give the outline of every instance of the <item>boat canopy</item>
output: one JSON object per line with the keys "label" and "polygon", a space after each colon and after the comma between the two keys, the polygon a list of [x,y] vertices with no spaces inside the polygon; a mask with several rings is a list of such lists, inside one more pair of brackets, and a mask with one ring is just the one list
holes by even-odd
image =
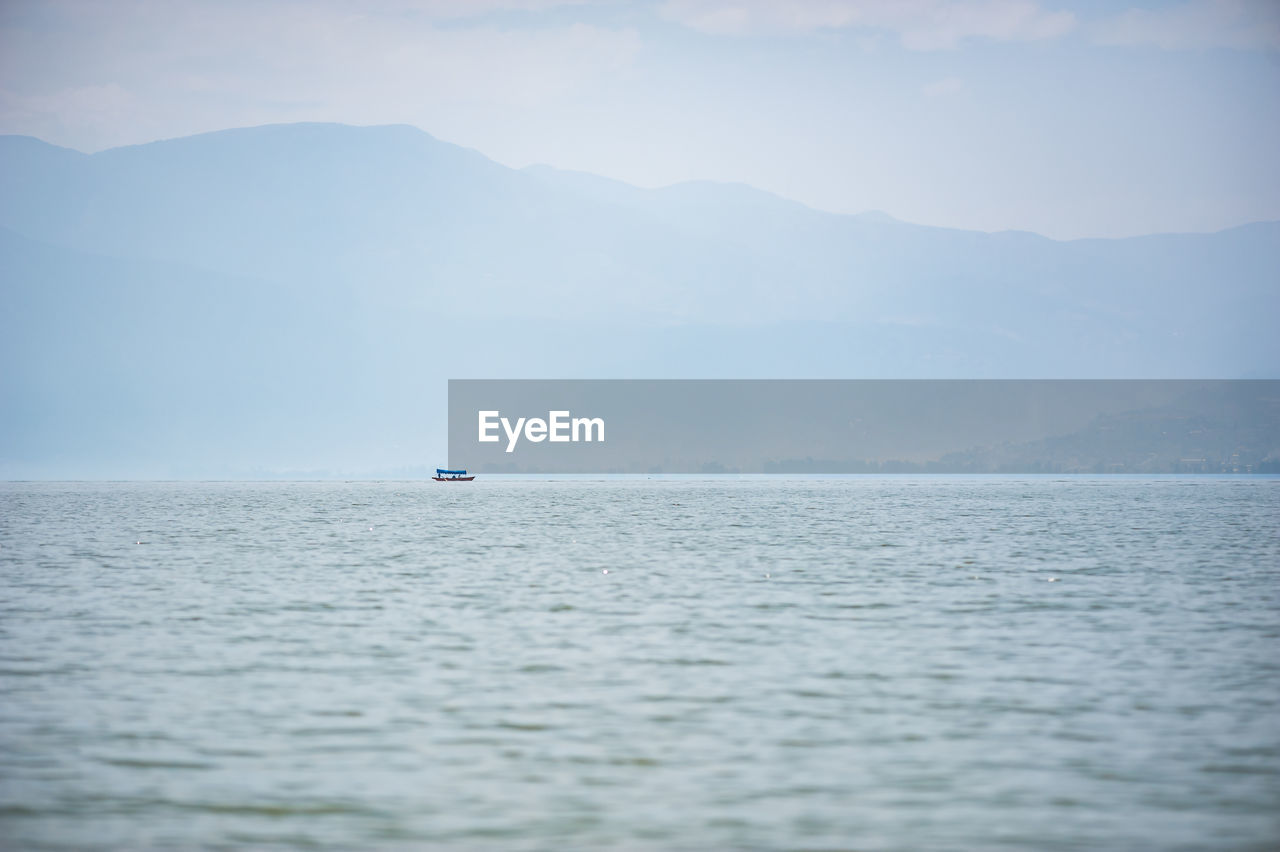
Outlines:
{"label": "boat canopy", "polygon": [[465,470],[454,470],[436,469],[437,475],[464,475],[468,472]]}

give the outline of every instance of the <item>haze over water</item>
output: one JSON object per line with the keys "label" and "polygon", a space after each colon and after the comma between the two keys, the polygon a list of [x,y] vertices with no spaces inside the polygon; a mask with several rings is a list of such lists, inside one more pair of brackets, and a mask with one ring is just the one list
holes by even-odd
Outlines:
{"label": "haze over water", "polygon": [[271,847],[308,848],[469,848],[1270,849],[1280,844],[1280,487],[1276,478],[978,477],[482,479],[467,486],[430,483],[0,483],[0,846],[16,848]]}

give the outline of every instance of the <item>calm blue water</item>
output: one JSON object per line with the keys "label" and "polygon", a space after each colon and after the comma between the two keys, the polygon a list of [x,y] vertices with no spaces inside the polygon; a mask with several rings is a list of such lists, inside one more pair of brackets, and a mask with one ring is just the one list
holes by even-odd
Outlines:
{"label": "calm blue water", "polygon": [[481,480],[469,485],[427,483],[0,484],[0,846],[7,848],[701,848],[1002,849],[1274,849],[1280,846],[1280,480],[1265,478],[966,478]]}

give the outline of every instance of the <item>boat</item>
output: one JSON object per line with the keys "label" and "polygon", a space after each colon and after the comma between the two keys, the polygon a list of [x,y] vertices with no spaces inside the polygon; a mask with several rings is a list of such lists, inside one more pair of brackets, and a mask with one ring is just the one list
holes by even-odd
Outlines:
{"label": "boat", "polygon": [[466,470],[456,470],[436,469],[436,475],[432,477],[434,481],[445,482],[469,482],[475,479],[474,475],[468,476]]}

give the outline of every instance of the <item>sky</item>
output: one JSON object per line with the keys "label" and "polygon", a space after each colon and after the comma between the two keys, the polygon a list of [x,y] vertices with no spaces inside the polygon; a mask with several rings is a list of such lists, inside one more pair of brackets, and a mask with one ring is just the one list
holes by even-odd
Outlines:
{"label": "sky", "polygon": [[513,167],[542,163],[653,187],[694,179],[746,183],[827,211],[850,213],[879,209],[905,221],[989,231],[1024,229],[1060,239],[1214,230],[1280,217],[1280,5],[1279,0],[1198,0],[1060,3],[1025,0],[685,0],[566,2],[558,0],[193,2],[189,0],[0,0],[0,133],[25,134],[85,152],[234,127],[301,121],[412,125]]}

